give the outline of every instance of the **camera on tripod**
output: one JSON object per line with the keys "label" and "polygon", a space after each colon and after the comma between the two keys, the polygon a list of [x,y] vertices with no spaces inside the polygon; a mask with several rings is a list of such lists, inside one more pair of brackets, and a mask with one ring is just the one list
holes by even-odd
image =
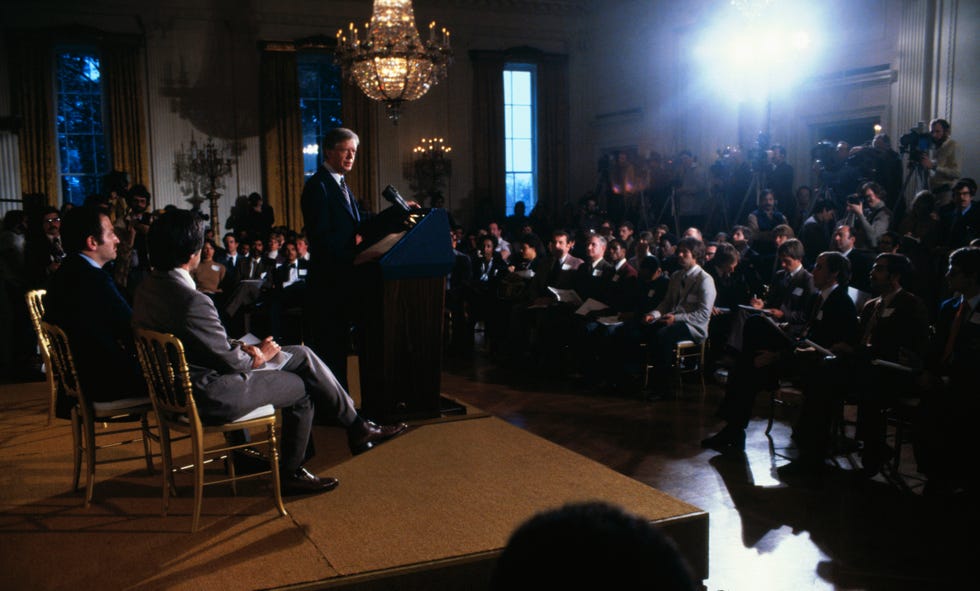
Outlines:
{"label": "camera on tripod", "polygon": [[923,121],[919,122],[917,126],[899,138],[900,154],[908,154],[910,163],[918,163],[928,152],[933,142],[930,134]]}

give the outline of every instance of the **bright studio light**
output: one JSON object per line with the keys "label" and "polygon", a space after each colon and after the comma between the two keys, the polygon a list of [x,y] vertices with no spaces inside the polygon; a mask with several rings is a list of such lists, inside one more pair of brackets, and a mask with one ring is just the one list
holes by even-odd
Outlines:
{"label": "bright studio light", "polygon": [[797,3],[774,3],[772,10],[759,14],[752,14],[724,11],[714,23],[706,27],[694,52],[706,85],[713,91],[740,101],[755,99],[763,101],[769,97],[788,91],[811,72],[812,66],[819,57],[819,45],[811,30],[819,30],[815,18],[804,18]]}

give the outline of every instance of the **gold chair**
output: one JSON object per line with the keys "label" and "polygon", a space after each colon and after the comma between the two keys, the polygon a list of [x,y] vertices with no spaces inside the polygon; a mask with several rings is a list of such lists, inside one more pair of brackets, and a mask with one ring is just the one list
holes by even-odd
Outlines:
{"label": "gold chair", "polygon": [[50,346],[46,337],[42,331],[41,324],[44,314],[44,299],[46,295],[46,290],[42,289],[28,291],[25,295],[30,316],[38,341],[42,362],[45,368],[46,378],[49,386],[50,398],[48,424],[51,425],[55,416],[58,386],[50,360]]}
{"label": "gold chair", "polygon": [[[281,496],[275,428],[276,416],[273,405],[265,405],[232,422],[215,425],[204,425],[199,416],[193,394],[183,345],[176,336],[145,329],[136,329],[136,345],[144,375],[149,386],[150,396],[157,414],[162,442],[163,472],[163,515],[167,514],[171,489],[176,492],[174,472],[193,469],[194,481],[194,505],[191,532],[198,531],[204,485],[230,483],[234,494],[236,480],[271,475],[274,501],[281,516],[287,515]],[[267,443],[270,470],[246,475],[236,475],[231,455],[234,450]],[[190,435],[194,463],[186,467],[173,467],[171,430]],[[205,433],[224,433],[248,428],[253,438],[249,444],[204,447]],[[227,478],[204,482],[204,466],[207,458],[222,458],[226,460]],[[264,439],[254,438],[263,430],[267,433]]]}
{"label": "gold chair", "polygon": [[[101,449],[139,442],[143,442],[143,457],[148,471],[153,472],[152,456],[149,443],[150,438],[159,441],[156,434],[150,431],[147,415],[154,410],[148,397],[122,399],[109,402],[93,402],[88,400],[80,385],[67,335],[57,326],[41,320],[39,334],[47,341],[49,348],[50,371],[55,377],[56,385],[77,402],[71,410],[74,472],[72,486],[77,492],[80,476],[81,460],[84,455],[86,466],[86,488],[84,506],[88,507],[92,501],[96,465],[137,459],[141,456],[130,456],[97,461],[96,452]],[[96,438],[140,431],[142,437],[120,441],[114,441],[105,445],[98,445]],[[139,419],[140,426],[109,430],[95,429],[96,422],[109,423],[132,422]]]}
{"label": "gold chair", "polygon": [[[689,373],[699,373],[703,392],[705,388],[704,371],[707,352],[709,348],[709,340],[706,339],[700,343],[689,340],[680,341],[675,344],[673,364],[678,381],[680,387],[683,383],[683,375]],[[650,350],[645,343],[641,343],[642,354],[644,361],[644,376],[643,389],[649,388],[650,373],[654,367],[650,358]]]}

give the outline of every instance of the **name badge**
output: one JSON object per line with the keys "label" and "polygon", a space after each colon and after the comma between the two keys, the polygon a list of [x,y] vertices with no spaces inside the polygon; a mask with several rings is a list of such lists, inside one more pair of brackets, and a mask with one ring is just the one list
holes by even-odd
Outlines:
{"label": "name badge", "polygon": [[654,289],[650,289],[648,292],[647,296],[648,298],[652,298],[654,296],[655,292],[655,290]]}
{"label": "name badge", "polygon": [[970,323],[973,324],[980,324],[980,312],[974,312],[971,317],[970,319]]}
{"label": "name badge", "polygon": [[262,272],[259,277],[260,279],[264,279],[266,277],[267,273],[268,272]]}
{"label": "name badge", "polygon": [[893,308],[887,308],[882,311],[882,318],[887,318],[891,316],[893,314],[894,310]]}
{"label": "name badge", "polygon": [[822,320],[823,316],[823,310],[820,310],[816,315],[816,320]]}
{"label": "name badge", "polygon": [[564,271],[569,271],[573,269],[569,263],[565,263],[561,265],[561,270]]}
{"label": "name badge", "polygon": [[613,282],[618,282],[620,278],[620,276],[619,275],[615,275],[612,279]]}
{"label": "name badge", "polygon": [[602,275],[602,270],[598,269],[594,269],[592,273],[592,276],[595,277],[601,277]]}
{"label": "name badge", "polygon": [[220,270],[220,266],[215,264],[212,264],[211,266],[211,270],[215,272],[219,272]]}
{"label": "name badge", "polygon": [[686,301],[689,303],[694,303],[698,301],[698,297],[697,294],[688,294],[686,297]]}
{"label": "name badge", "polygon": [[303,277],[305,277],[307,274],[308,269],[304,269],[300,268],[302,269],[298,269],[298,276]]}
{"label": "name badge", "polygon": [[804,291],[802,287],[796,287],[796,288],[792,290],[792,295],[795,296],[799,296],[803,295]]}

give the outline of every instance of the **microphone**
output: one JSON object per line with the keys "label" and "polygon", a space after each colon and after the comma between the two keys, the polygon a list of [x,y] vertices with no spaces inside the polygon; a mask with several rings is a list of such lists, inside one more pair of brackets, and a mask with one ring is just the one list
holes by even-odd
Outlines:
{"label": "microphone", "polygon": [[399,193],[397,189],[391,185],[389,185],[382,191],[382,197],[387,201],[393,205],[396,205],[405,211],[410,211],[410,207]]}

